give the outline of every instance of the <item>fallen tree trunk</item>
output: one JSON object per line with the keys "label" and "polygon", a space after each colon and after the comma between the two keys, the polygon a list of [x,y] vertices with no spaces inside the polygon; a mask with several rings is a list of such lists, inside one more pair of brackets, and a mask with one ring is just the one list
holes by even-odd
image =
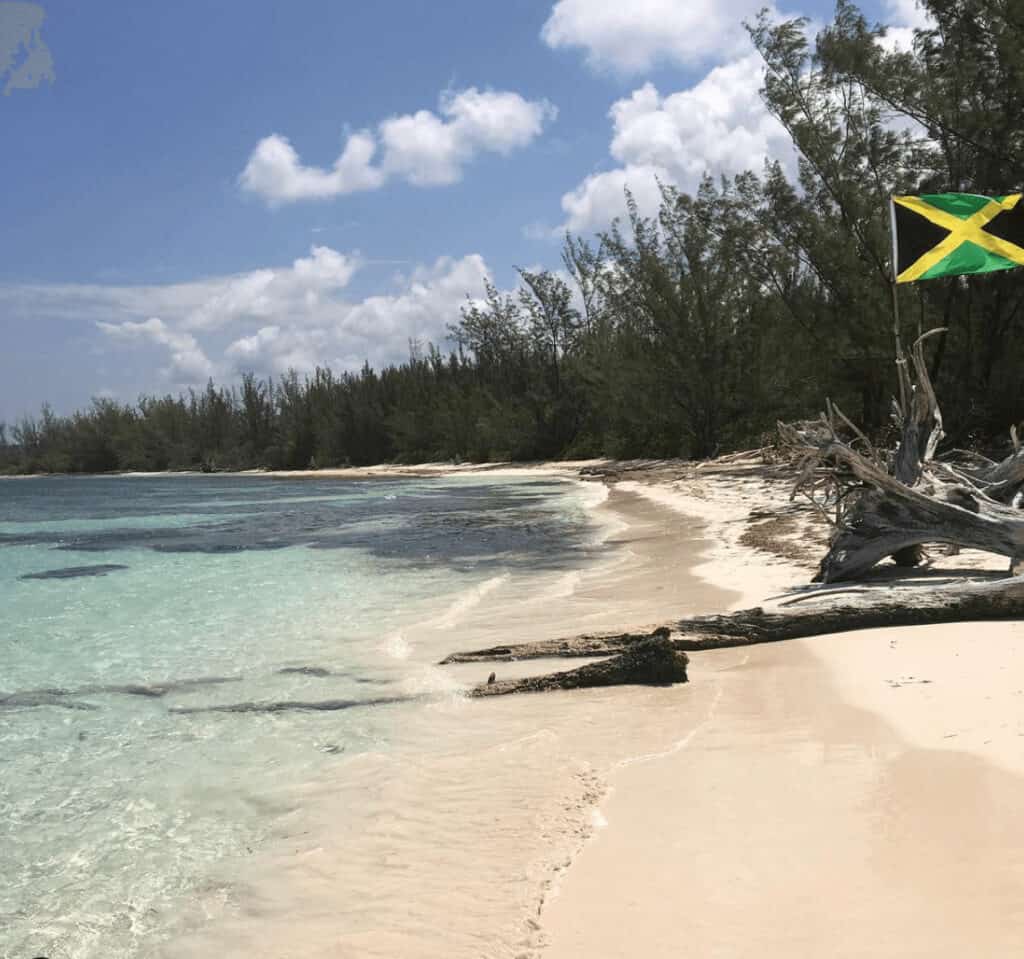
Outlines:
{"label": "fallen tree trunk", "polygon": [[469,695],[473,697],[483,697],[525,692],[532,692],[626,685],[668,685],[687,682],[688,657],[669,640],[667,630],[662,630],[635,643],[624,652],[600,662],[588,664],[572,670],[510,680],[491,680],[472,689]]}
{"label": "fallen tree trunk", "polygon": [[613,634],[583,634],[575,637],[527,642],[520,644],[491,647],[478,650],[452,653],[440,661],[440,665],[477,662],[505,662],[543,658],[567,658],[600,657],[620,654],[632,648],[638,643],[656,636],[658,632],[644,631],[640,632]]}
{"label": "fallen tree trunk", "polygon": [[[822,607],[819,603],[800,608],[799,603],[831,598],[838,590],[813,591],[769,610],[759,607],[731,613],[693,617],[668,624],[651,634],[625,633],[586,637],[592,655],[616,653],[620,658],[650,642],[662,639],[678,652],[731,648],[867,629],[1024,618],[1024,578],[1012,577],[989,582],[971,582],[951,588],[941,586],[886,588],[883,599],[874,595],[874,589],[852,594],[856,598]],[[491,656],[489,649],[451,655],[443,662],[462,662],[521,659],[555,655],[570,639],[500,647],[500,656]],[[538,677],[523,683],[542,682],[548,677]]]}
{"label": "fallen tree trunk", "polygon": [[[725,614],[697,617],[675,623],[670,628],[676,649],[691,651],[737,647],[869,629],[1024,618],[1024,579],[1014,577],[990,582],[976,582],[953,588],[940,586],[887,589],[885,598],[878,599],[871,595],[873,590],[853,595],[867,598],[820,606],[797,608],[784,606],[768,611],[760,607]],[[789,600],[790,604],[833,595],[831,590]]]}

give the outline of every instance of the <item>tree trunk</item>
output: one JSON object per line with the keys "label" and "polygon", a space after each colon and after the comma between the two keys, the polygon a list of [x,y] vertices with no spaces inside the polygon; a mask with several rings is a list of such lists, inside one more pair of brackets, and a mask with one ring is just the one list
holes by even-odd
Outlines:
{"label": "tree trunk", "polygon": [[496,680],[493,673],[487,682],[479,685],[470,691],[471,697],[485,697],[521,692],[534,692],[624,685],[668,685],[687,682],[688,656],[671,642],[666,629],[661,629],[628,646],[625,651],[607,659],[571,670],[538,676],[507,680]]}
{"label": "tree trunk", "polygon": [[[1015,619],[1024,618],[1024,577],[1010,577],[987,582],[967,582],[961,585],[886,587],[881,599],[874,588],[843,590],[815,588],[769,610],[760,607],[724,614],[693,617],[664,625],[652,633],[613,633],[544,641],[451,654],[443,663],[497,660],[506,661],[564,655],[562,650],[584,643],[590,656],[617,654],[616,660],[657,640],[667,640],[675,650],[680,652],[737,647],[867,629],[934,624]],[[827,599],[840,592],[849,594],[845,601],[825,607],[813,601]],[[536,677],[523,683],[547,683],[547,677]],[[499,689],[476,694],[489,695],[503,691]]]}

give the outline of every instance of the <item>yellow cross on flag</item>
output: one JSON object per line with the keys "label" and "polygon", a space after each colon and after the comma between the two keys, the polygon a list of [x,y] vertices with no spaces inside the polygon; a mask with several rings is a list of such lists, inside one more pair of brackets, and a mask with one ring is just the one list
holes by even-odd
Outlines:
{"label": "yellow cross on flag", "polygon": [[931,194],[919,196],[892,196],[893,258],[896,283],[904,283],[945,276],[991,272],[1024,266],[1024,205],[1019,194],[989,198],[972,194]]}

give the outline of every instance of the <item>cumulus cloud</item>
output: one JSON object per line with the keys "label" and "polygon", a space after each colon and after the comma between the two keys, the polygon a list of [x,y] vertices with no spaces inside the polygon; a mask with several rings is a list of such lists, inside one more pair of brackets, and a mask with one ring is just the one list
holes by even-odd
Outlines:
{"label": "cumulus cloud", "polygon": [[481,297],[490,274],[482,255],[472,254],[460,258],[441,257],[431,265],[417,268],[410,276],[399,279],[399,292],[368,297],[344,310],[335,325],[336,340],[341,351],[339,365],[351,368],[367,357],[379,364],[404,358],[410,340],[442,344],[446,336],[447,324],[457,321],[467,297]]}
{"label": "cumulus cloud", "polygon": [[325,329],[284,328],[275,324],[258,329],[253,335],[238,338],[226,348],[225,355],[236,371],[256,369],[265,374],[282,373],[292,369],[300,371],[312,371],[316,366],[332,365],[333,358],[330,352],[330,334]]}
{"label": "cumulus cloud", "polygon": [[339,157],[329,169],[305,165],[286,137],[275,133],[258,142],[238,180],[242,187],[276,205],[305,199],[321,199],[380,188],[393,176],[417,186],[447,185],[460,180],[464,167],[483,151],[505,154],[529,145],[556,115],[556,108],[546,100],[530,101],[513,92],[470,89],[442,94],[438,113],[427,110],[384,119],[375,131],[363,130],[350,134]]}
{"label": "cumulus cloud", "polygon": [[569,230],[575,233],[606,229],[616,217],[621,217],[625,212],[625,189],[630,189],[641,215],[651,216],[657,213],[661,197],[659,183],[672,183],[672,177],[666,169],[645,165],[628,165],[620,168],[589,175],[574,189],[562,196],[561,205],[567,220],[555,232],[560,235]]}
{"label": "cumulus cloud", "polygon": [[315,315],[325,299],[347,286],[360,264],[359,254],[345,255],[328,247],[314,245],[308,257],[296,259],[290,267],[258,270],[235,276],[211,284],[211,294],[184,317],[183,325],[192,329],[211,329],[224,326],[237,319],[262,318],[285,315],[293,319]]}
{"label": "cumulus cloud", "polygon": [[480,296],[489,273],[482,257],[475,253],[460,259],[442,257],[431,265],[417,268],[411,275],[397,278],[395,291],[355,300],[323,304],[314,324],[271,323],[228,344],[223,355],[239,369],[255,368],[263,373],[284,373],[288,368],[308,372],[317,365],[328,365],[336,369],[356,369],[366,362],[378,367],[408,357],[410,342],[442,344],[449,324],[457,319],[467,296]]}
{"label": "cumulus cloud", "polygon": [[357,369],[367,362],[376,367],[406,359],[410,342],[443,344],[447,334],[447,325],[456,321],[467,296],[480,297],[490,273],[482,257],[475,253],[458,259],[443,256],[430,266],[417,267],[409,276],[397,278],[395,290],[354,301],[340,301],[321,313],[317,325],[272,324],[231,342],[224,354],[239,369],[253,368],[266,373],[280,373],[290,369],[309,371],[317,365],[328,365],[335,369]]}
{"label": "cumulus cloud", "polygon": [[283,314],[294,320],[315,316],[320,306],[346,287],[363,262],[358,252],[344,254],[325,246],[313,245],[308,256],[298,258],[289,265],[179,283],[152,285],[75,284],[0,284],[0,309],[8,314],[70,321],[85,318],[110,322],[156,316],[188,331],[208,331],[220,329],[238,321],[265,320]]}
{"label": "cumulus cloud", "polygon": [[362,131],[349,136],[341,153],[330,169],[306,166],[301,161],[298,154],[286,137],[275,134],[266,137],[257,144],[240,176],[242,187],[278,204],[305,199],[325,198],[356,192],[376,189],[383,185],[385,177],[382,171],[372,166],[372,160],[378,146],[371,132]]}
{"label": "cumulus cloud", "polygon": [[176,383],[191,384],[204,382],[216,372],[216,368],[191,334],[172,329],[160,319],[153,317],[141,322],[128,321],[120,324],[100,322],[96,325],[112,338],[125,342],[149,341],[166,348],[170,355],[170,365],[164,373]]}
{"label": "cumulus cloud", "polygon": [[656,165],[669,170],[677,181],[687,184],[696,183],[706,170],[731,171],[760,166],[766,157],[777,155],[790,140],[777,120],[768,113],[759,94],[763,76],[763,63],[758,55],[752,54],[741,59],[715,68],[693,88],[662,97],[652,84],[647,84],[613,105],[611,112],[614,132],[610,153],[623,163]]}
{"label": "cumulus cloud", "polygon": [[313,247],[309,255],[295,259],[291,265],[186,283],[142,287],[87,285],[0,285],[0,313],[17,321],[74,320],[91,323],[103,336],[99,348],[135,349],[140,363],[151,362],[154,348],[163,355],[159,369],[169,386],[202,386],[210,376],[223,381],[249,368],[262,375],[280,374],[292,368],[306,373],[319,365],[340,369],[359,369],[366,361],[377,367],[407,358],[410,341],[445,343],[448,324],[457,321],[466,297],[481,298],[490,272],[480,254],[442,258],[392,279],[382,291],[359,297],[349,295],[346,286],[363,259],[325,247]]}
{"label": "cumulus cloud", "polygon": [[653,213],[659,204],[658,180],[693,191],[705,173],[729,174],[762,167],[766,158],[777,158],[788,164],[794,163],[789,137],[777,120],[768,113],[759,95],[763,77],[763,64],[758,54],[752,53],[712,69],[699,83],[688,89],[664,96],[649,82],[613,104],[609,112],[613,129],[610,153],[620,165],[614,169],[589,175],[580,185],[561,198],[566,220],[564,227],[575,232],[602,228],[624,211],[623,188],[629,186],[643,214]]}
{"label": "cumulus cloud", "polygon": [[739,54],[747,41],[742,21],[754,18],[766,4],[763,0],[658,0],[558,0],[542,29],[541,37],[550,48],[582,48],[591,66],[629,73],[644,72],[659,63],[692,66],[717,58],[730,58]]}

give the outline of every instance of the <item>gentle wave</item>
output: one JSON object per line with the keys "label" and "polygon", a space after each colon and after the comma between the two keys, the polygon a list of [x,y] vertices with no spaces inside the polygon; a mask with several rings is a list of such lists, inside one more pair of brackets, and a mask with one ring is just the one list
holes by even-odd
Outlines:
{"label": "gentle wave", "polygon": [[434,628],[449,629],[455,626],[470,611],[479,605],[485,597],[508,582],[510,578],[509,573],[504,573],[477,584],[455,599],[442,615],[426,624]]}

